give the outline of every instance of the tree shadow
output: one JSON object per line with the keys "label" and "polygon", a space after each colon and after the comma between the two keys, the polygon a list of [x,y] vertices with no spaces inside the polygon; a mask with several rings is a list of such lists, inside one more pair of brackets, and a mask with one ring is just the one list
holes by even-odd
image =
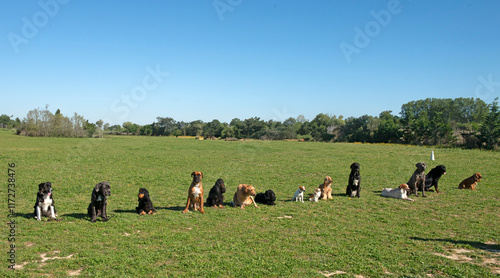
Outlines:
{"label": "tree shadow", "polygon": [[456,244],[464,244],[469,245],[472,247],[486,251],[498,253],[500,252],[500,245],[498,244],[488,244],[475,241],[451,240],[453,239],[427,239],[416,237],[410,237],[410,239],[424,241],[425,241],[446,242]]}

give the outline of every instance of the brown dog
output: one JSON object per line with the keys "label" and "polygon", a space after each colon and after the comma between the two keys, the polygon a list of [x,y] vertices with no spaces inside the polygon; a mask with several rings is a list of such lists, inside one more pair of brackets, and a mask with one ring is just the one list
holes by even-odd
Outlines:
{"label": "brown dog", "polygon": [[258,207],[255,202],[253,197],[256,195],[254,187],[250,185],[244,184],[240,184],[237,188],[237,190],[234,195],[233,200],[233,204],[235,207],[238,206],[242,208],[240,209],[244,209],[244,206],[253,204],[257,209]]}
{"label": "brown dog", "polygon": [[321,193],[320,199],[326,200],[327,199],[333,199],[331,193],[332,195],[332,189],[331,187],[332,183],[332,179],[330,176],[326,176],[324,180],[324,183],[319,186]]}
{"label": "brown dog", "polygon": [[189,188],[187,202],[186,207],[182,213],[186,213],[189,209],[191,209],[197,210],[204,214],[203,204],[204,206],[203,197],[203,189],[202,185],[201,180],[203,177],[203,173],[201,172],[194,172],[190,175],[194,178]]}
{"label": "brown dog", "polygon": [[462,181],[459,185],[458,189],[469,189],[476,190],[475,188],[477,184],[477,182],[481,181],[482,175],[479,173],[475,173],[475,174],[468,178]]}

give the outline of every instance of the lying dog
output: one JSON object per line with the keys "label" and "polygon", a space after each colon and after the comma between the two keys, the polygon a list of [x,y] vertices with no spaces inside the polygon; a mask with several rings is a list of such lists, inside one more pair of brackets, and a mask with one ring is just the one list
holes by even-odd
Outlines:
{"label": "lying dog", "polygon": [[258,193],[255,198],[255,202],[264,204],[269,205],[275,205],[275,201],[276,199],[274,191],[270,190],[268,190],[264,193]]}
{"label": "lying dog", "polygon": [[331,199],[333,199],[331,193],[332,195],[332,189],[331,187],[332,183],[332,179],[330,176],[326,176],[322,185],[321,183],[319,187],[321,191],[321,195],[320,198],[324,200]]}
{"label": "lying dog", "polygon": [[[439,193],[438,186],[438,182],[441,177],[441,176],[446,174],[446,169],[445,165],[439,165],[432,169],[431,169],[425,177],[425,191],[429,191],[432,186],[434,186],[437,193]],[[421,186],[419,186],[418,190],[422,190]]]}
{"label": "lying dog", "polygon": [[406,184],[401,184],[399,187],[394,189],[390,188],[384,188],[381,193],[381,196],[392,198],[408,200],[409,201],[414,201],[414,200],[407,197],[407,194],[410,189],[408,185]]}
{"label": "lying dog", "polygon": [[427,166],[425,162],[420,162],[415,165],[417,168],[407,183],[411,191],[407,194],[409,195],[413,193],[418,197],[418,194],[417,189],[419,188],[423,189],[421,190],[422,194],[422,197],[426,197],[424,188],[425,182],[425,170]]}
{"label": "lying dog", "polygon": [[304,201],[303,199],[305,190],[306,190],[304,186],[299,186],[295,193],[294,194],[293,199],[292,197],[291,201],[299,201],[303,203]]}
{"label": "lying dog", "polygon": [[97,217],[101,217],[103,221],[108,221],[107,212],[107,197],[111,195],[110,184],[107,182],[101,182],[96,185],[92,192],[91,198],[91,202],[88,207],[88,213],[91,218],[91,222],[96,222]]}
{"label": "lying dog", "polygon": [[476,188],[477,182],[481,181],[482,175],[479,173],[475,173],[475,174],[468,178],[462,181],[459,185],[458,189],[467,189],[476,190]]}
{"label": "lying dog", "polygon": [[245,206],[253,204],[256,208],[258,208],[257,204],[256,204],[254,199],[253,196],[256,196],[255,189],[253,186],[245,184],[240,184],[237,188],[237,190],[234,195],[233,198],[233,203],[234,207],[240,206],[243,210]]}
{"label": "lying dog", "polygon": [[350,169],[351,167],[351,172],[349,176],[348,185],[346,191],[346,195],[347,195],[352,198],[352,197],[356,196],[356,197],[360,198],[360,193],[361,189],[360,182],[360,167],[359,163],[354,162],[356,163],[351,164]]}
{"label": "lying dog", "polygon": [[39,183],[39,190],[37,194],[36,201],[34,207],[35,211],[34,212],[34,217],[40,222],[42,216],[46,217],[50,217],[51,219],[55,219],[56,217],[55,203],[53,199],[52,189],[51,182]]}
{"label": "lying dog", "polygon": [[320,198],[321,194],[321,190],[320,188],[316,188],[314,194],[310,194],[309,202],[310,201],[318,202],[318,201]]}
{"label": "lying dog", "polygon": [[209,193],[208,197],[206,201],[206,206],[215,207],[223,207],[224,196],[223,195],[226,191],[225,185],[223,180],[222,179],[218,179],[215,184],[211,189]]}
{"label": "lying dog", "polygon": [[152,214],[156,212],[156,211],[153,206],[148,190],[145,188],[141,188],[140,190],[139,188],[138,199],[139,204],[136,208],[137,213],[139,213],[139,215]]}
{"label": "lying dog", "polygon": [[200,213],[204,213],[204,209],[203,208],[204,204],[203,199],[203,189],[202,185],[201,180],[203,177],[203,173],[201,172],[192,172],[191,176],[193,177],[193,180],[189,188],[188,192],[188,196],[187,200],[186,207],[182,213],[186,213],[188,210],[192,209],[200,211]]}

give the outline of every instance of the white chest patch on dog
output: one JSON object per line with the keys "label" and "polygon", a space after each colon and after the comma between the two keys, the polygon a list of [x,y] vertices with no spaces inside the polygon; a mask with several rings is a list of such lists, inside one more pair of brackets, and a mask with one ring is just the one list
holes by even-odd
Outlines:
{"label": "white chest patch on dog", "polygon": [[201,195],[201,187],[200,189],[199,184],[197,184],[193,189],[193,195],[196,199],[197,198]]}
{"label": "white chest patch on dog", "polygon": [[102,201],[103,199],[104,198],[100,195],[98,195],[97,201]]}
{"label": "white chest patch on dog", "polygon": [[42,211],[48,211],[50,206],[51,206],[52,202],[51,198],[50,200],[50,195],[45,195],[44,198],[44,200],[41,207]]}
{"label": "white chest patch on dog", "polygon": [[358,179],[354,179],[353,181],[353,185],[356,186],[358,186],[359,182],[359,180]]}

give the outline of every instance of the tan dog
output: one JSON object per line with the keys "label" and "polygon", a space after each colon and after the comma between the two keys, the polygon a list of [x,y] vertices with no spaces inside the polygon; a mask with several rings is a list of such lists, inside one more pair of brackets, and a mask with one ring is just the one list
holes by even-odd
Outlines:
{"label": "tan dog", "polygon": [[194,178],[189,188],[187,202],[186,207],[182,213],[186,213],[189,209],[191,209],[197,210],[204,214],[203,204],[204,206],[203,197],[203,189],[202,185],[201,180],[203,177],[203,173],[201,172],[194,172],[190,175]]}
{"label": "tan dog", "polygon": [[332,183],[332,179],[330,176],[326,176],[323,184],[320,184],[319,189],[320,187],[321,193],[320,199],[326,200],[327,199],[333,199],[331,193],[332,195],[332,189],[331,187]]}
{"label": "tan dog", "polygon": [[468,178],[462,181],[459,185],[458,189],[469,189],[476,190],[476,188],[477,182],[481,181],[482,175],[479,173],[475,173],[475,174]]}
{"label": "tan dog", "polygon": [[237,188],[237,190],[234,195],[233,200],[233,204],[235,207],[238,206],[242,208],[240,209],[244,209],[244,206],[254,204],[254,205],[257,209],[258,207],[255,202],[253,197],[256,195],[254,187],[250,185],[244,184],[240,184]]}

